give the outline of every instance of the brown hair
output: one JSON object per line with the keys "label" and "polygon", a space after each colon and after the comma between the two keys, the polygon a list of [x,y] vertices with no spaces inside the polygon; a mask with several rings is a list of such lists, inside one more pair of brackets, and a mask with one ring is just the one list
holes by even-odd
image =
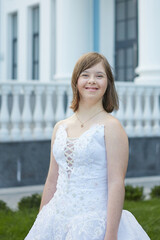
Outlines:
{"label": "brown hair", "polygon": [[80,57],[75,66],[72,75],[71,84],[73,93],[73,97],[72,102],[70,108],[73,109],[74,112],[78,109],[79,105],[80,98],[79,93],[77,87],[77,82],[79,77],[82,72],[91,67],[101,62],[102,62],[103,65],[106,73],[108,82],[106,91],[103,97],[102,101],[104,110],[109,113],[111,113],[114,109],[117,110],[118,110],[119,106],[119,102],[117,93],[115,88],[114,79],[110,65],[105,57],[101,54],[95,52],[91,52],[85,54]]}

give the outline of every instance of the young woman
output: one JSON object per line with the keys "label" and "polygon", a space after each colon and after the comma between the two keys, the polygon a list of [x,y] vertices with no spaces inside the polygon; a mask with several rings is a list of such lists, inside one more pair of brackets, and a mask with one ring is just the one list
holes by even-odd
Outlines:
{"label": "young woman", "polygon": [[72,116],[57,123],[54,128],[51,143],[51,157],[49,170],[44,189],[39,213],[35,222],[29,233],[25,239],[28,240],[146,240],[150,239],[132,214],[128,211],[122,210],[123,206],[125,191],[124,181],[128,162],[128,138],[120,122],[110,114],[114,109],[118,109],[118,99],[115,87],[112,72],[109,63],[103,55],[96,53],[87,53],[80,58],[76,64],[73,72],[72,79],[73,100],[71,106],[74,112]]}

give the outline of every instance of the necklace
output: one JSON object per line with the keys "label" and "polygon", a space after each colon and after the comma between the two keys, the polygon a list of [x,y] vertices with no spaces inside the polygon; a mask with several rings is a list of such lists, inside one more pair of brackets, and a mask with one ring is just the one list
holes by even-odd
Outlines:
{"label": "necklace", "polygon": [[77,118],[81,124],[81,128],[85,127],[84,126],[84,123],[85,123],[96,116],[97,115],[101,112],[105,110],[101,110],[101,111],[97,113],[84,122],[82,122],[79,118],[76,112],[76,116]]}

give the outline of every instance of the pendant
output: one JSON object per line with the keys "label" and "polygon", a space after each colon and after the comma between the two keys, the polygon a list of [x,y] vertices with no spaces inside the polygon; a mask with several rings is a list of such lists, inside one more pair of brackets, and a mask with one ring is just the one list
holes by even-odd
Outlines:
{"label": "pendant", "polygon": [[81,124],[81,128],[85,127],[83,126],[85,125]]}

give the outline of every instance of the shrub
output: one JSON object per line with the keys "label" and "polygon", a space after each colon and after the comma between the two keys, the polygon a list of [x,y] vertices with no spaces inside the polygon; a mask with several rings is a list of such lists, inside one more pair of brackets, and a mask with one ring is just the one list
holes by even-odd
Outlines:
{"label": "shrub", "polygon": [[130,185],[126,185],[125,188],[125,200],[135,200],[133,201],[143,200],[144,198],[143,191],[143,187],[134,187]]}
{"label": "shrub", "polygon": [[160,185],[158,186],[154,186],[151,190],[150,194],[151,198],[160,198]]}
{"label": "shrub", "polygon": [[18,203],[18,209],[21,210],[25,209],[38,208],[40,207],[41,197],[41,195],[39,194],[34,194],[32,195],[27,197],[23,197]]}
{"label": "shrub", "polygon": [[6,202],[5,202],[1,200],[0,201],[0,211],[3,211],[1,210],[6,211],[11,211],[11,209],[7,206]]}

